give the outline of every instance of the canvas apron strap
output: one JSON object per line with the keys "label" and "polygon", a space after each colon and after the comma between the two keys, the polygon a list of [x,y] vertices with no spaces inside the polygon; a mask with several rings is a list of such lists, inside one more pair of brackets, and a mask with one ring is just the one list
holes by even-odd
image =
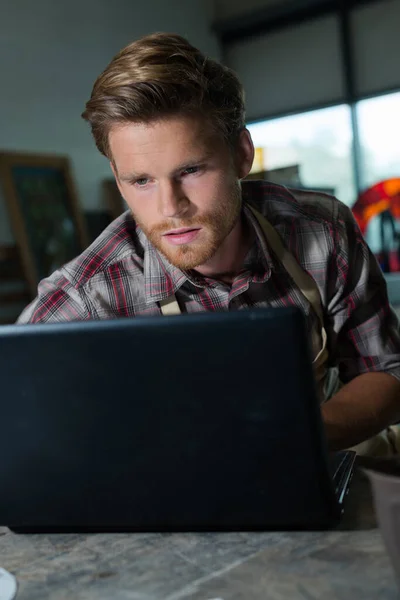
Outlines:
{"label": "canvas apron strap", "polygon": [[[319,396],[321,401],[331,398],[340,388],[342,384],[336,374],[331,370],[327,369],[328,354],[327,345],[327,336],[324,324],[322,304],[318,288],[312,277],[306,273],[291,254],[285,248],[278,234],[271,224],[260,213],[250,206],[248,206],[255,216],[263,230],[265,236],[276,255],[301,291],[310,303],[318,318],[319,324],[319,329],[315,329],[312,333],[312,342],[315,357],[313,363],[314,371],[317,382]],[[373,456],[390,456],[398,454],[400,450],[400,426],[392,426],[373,437],[358,445],[350,448],[359,454]]]}
{"label": "canvas apron strap", "polygon": [[[296,284],[302,293],[310,303],[318,318],[319,327],[312,331],[313,364],[315,376],[318,384],[321,400],[323,396],[322,392],[324,381],[327,371],[327,362],[328,358],[327,343],[327,336],[324,324],[321,300],[318,288],[312,277],[306,273],[284,246],[279,235],[274,228],[260,212],[248,205],[258,222],[263,232],[266,239],[276,255]],[[163,315],[166,316],[182,314],[175,295],[171,295],[160,302],[160,307]]]}
{"label": "canvas apron strap", "polygon": [[163,315],[164,316],[176,315],[181,314],[181,310],[174,294],[164,299],[159,302],[160,308]]}
{"label": "canvas apron strap", "polygon": [[311,335],[311,339],[314,359],[313,360],[314,373],[320,389],[320,393],[321,399],[323,385],[327,372],[328,351],[327,346],[327,334],[325,329],[321,298],[317,285],[314,280],[299,264],[294,257],[284,246],[279,235],[275,229],[267,220],[264,216],[251,206],[248,205],[261,227],[266,239],[276,255],[299,289],[309,302],[318,319],[319,327],[312,330]]}

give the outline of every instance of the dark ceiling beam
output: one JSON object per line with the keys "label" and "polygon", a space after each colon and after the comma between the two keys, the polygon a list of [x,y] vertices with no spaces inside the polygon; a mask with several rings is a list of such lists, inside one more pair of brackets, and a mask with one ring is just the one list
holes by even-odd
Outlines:
{"label": "dark ceiling beam", "polygon": [[[220,20],[214,23],[213,28],[222,43],[227,44],[287,27],[298,24],[301,22],[338,12],[343,6],[343,0],[289,0],[286,2],[272,6],[242,14],[232,18]],[[347,0],[345,4],[347,10],[358,6],[376,1],[377,0]]]}

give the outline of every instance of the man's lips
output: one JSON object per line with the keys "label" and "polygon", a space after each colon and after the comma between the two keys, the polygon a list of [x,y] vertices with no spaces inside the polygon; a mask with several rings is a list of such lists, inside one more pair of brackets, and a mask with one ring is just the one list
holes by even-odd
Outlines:
{"label": "man's lips", "polygon": [[174,229],[170,230],[164,234],[162,235],[180,235],[187,232],[197,230],[201,228],[199,227],[186,227],[188,228],[184,228]]}
{"label": "man's lips", "polygon": [[202,228],[181,228],[179,229],[171,230],[164,234],[163,233],[163,237],[171,244],[176,245],[187,244],[195,240]]}

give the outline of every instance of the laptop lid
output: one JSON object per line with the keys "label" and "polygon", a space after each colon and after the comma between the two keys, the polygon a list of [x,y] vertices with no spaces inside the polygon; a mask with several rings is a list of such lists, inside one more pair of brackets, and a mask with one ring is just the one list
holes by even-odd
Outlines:
{"label": "laptop lid", "polygon": [[299,310],[286,308],[198,314],[49,325],[12,326],[0,328],[0,375],[2,383],[2,434],[0,438],[0,523],[16,529],[57,531],[102,530],[236,530],[327,527],[337,521],[340,514],[329,471],[303,316]]}

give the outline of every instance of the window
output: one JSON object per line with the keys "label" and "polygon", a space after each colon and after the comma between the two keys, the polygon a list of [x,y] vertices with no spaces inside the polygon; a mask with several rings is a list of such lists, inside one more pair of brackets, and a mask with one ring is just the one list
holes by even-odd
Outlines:
{"label": "window", "polygon": [[392,177],[400,177],[400,92],[361,101],[357,105],[357,112],[361,150],[361,180],[362,188],[365,189],[382,180]]}
{"label": "window", "polygon": [[342,201],[351,206],[355,201],[357,196],[354,179],[352,156],[352,131],[350,109],[347,105],[340,105],[332,108],[328,108],[286,117],[255,123],[248,125],[255,146],[263,148],[264,170],[268,171],[277,168],[298,164],[299,168],[301,185],[309,188],[330,191],[336,195]]}

